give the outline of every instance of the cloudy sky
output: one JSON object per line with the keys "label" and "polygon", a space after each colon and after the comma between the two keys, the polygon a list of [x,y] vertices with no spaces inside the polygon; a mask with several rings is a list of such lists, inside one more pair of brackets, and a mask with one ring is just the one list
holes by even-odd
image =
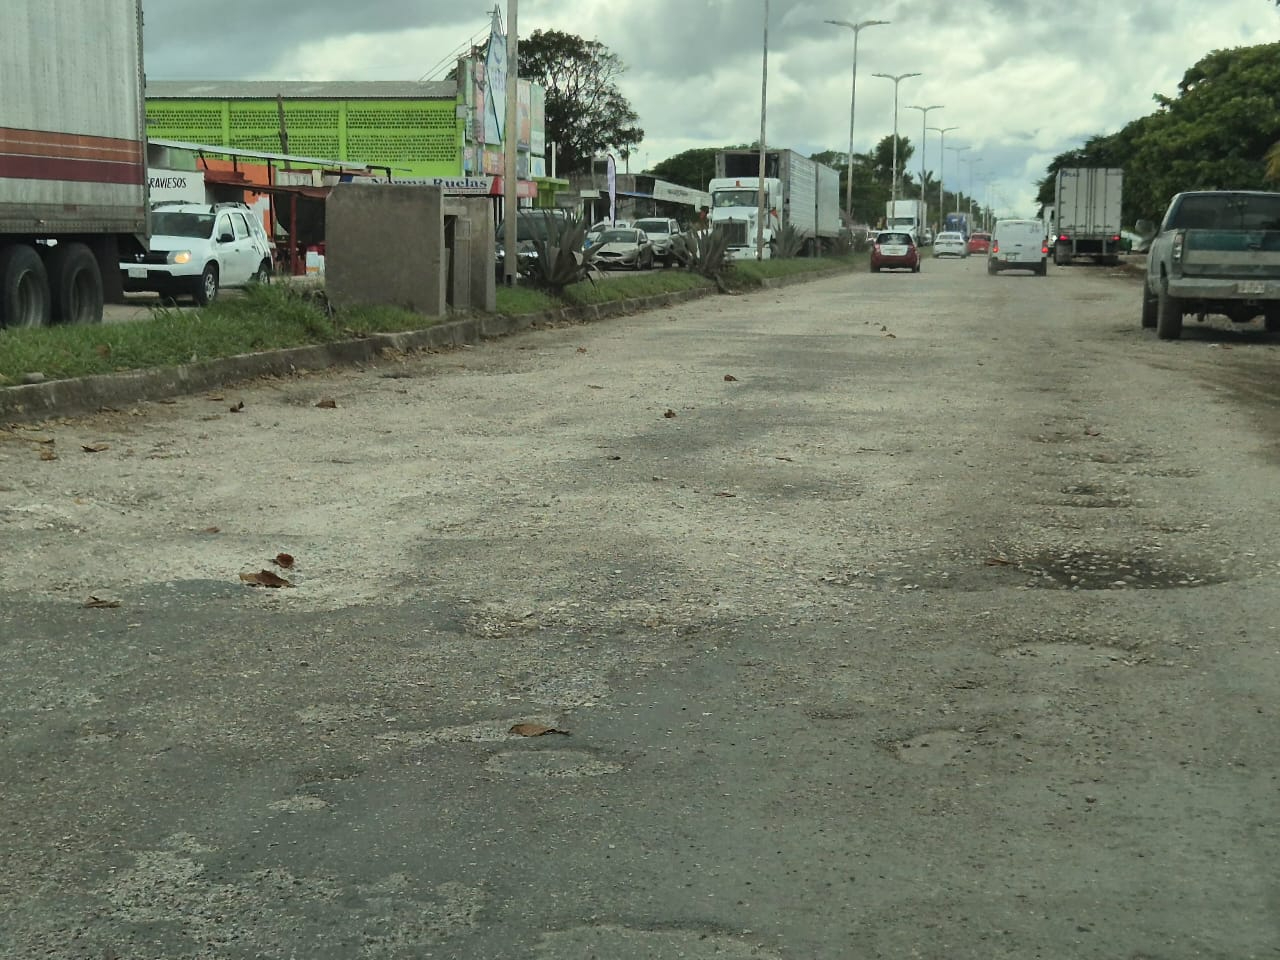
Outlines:
{"label": "cloudy sky", "polygon": [[[859,39],[855,147],[860,152],[893,131],[893,83],[872,74],[922,73],[900,83],[899,132],[919,142],[923,113],[906,105],[944,105],[928,114],[928,126],[957,128],[946,133],[946,152],[943,178],[990,201],[1001,214],[1032,214],[1036,181],[1054,155],[1153,111],[1152,94],[1174,95],[1183,71],[1211,50],[1280,40],[1280,15],[1269,0],[878,0],[769,0],[767,139],[770,145],[810,152],[848,149],[853,32],[823,23],[827,19],[892,21],[863,31]],[[495,0],[313,0],[289,4],[241,0],[144,0],[147,74],[152,79],[436,80],[460,50],[485,37]],[[753,142],[759,134],[765,0],[519,0],[518,32],[555,28],[602,42],[627,65],[619,86],[635,108],[647,135],[632,163],[633,171],[689,148]],[[939,170],[939,134],[927,133],[927,169]]]}

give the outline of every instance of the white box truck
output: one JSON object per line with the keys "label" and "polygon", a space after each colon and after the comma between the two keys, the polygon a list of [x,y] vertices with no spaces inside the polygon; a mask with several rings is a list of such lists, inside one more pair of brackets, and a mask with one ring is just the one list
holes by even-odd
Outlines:
{"label": "white box truck", "polygon": [[148,215],[141,0],[3,0],[4,29],[0,31],[0,328],[101,321],[104,298],[122,299],[119,259],[146,251]]}
{"label": "white box truck", "polygon": [[1121,214],[1123,170],[1118,168],[1064,168],[1057,172],[1053,210],[1053,252],[1055,265],[1070,265],[1075,257],[1089,257],[1098,263],[1115,265],[1122,249]]}
{"label": "white box truck", "polygon": [[887,229],[905,231],[912,233],[918,246],[930,245],[932,239],[931,232],[928,227],[928,209],[926,203],[916,200],[897,200],[886,202],[885,223]]}
{"label": "white box truck", "polygon": [[[791,150],[765,150],[765,214],[762,258],[769,258],[774,252],[778,238],[787,227],[792,227],[804,238],[803,255],[818,255],[830,248],[840,234],[839,172]],[[728,231],[730,239],[730,257],[751,259],[757,258],[758,213],[760,158],[759,150],[721,150],[716,157],[716,176],[710,182],[708,191],[711,195],[710,226]]]}

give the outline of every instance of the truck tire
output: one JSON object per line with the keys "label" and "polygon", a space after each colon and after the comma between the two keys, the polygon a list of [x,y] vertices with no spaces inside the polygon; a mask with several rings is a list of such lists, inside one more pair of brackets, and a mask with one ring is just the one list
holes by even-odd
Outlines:
{"label": "truck tire", "polygon": [[1157,324],[1157,298],[1152,292],[1148,283],[1144,281],[1142,297],[1141,324],[1143,328],[1155,328]]}
{"label": "truck tire", "polygon": [[1157,309],[1156,326],[1158,339],[1172,340],[1181,338],[1183,322],[1183,305],[1180,299],[1169,294],[1163,287],[1159,292],[1157,298]]}
{"label": "truck tire", "polygon": [[215,264],[211,263],[206,265],[200,276],[196,280],[192,289],[192,296],[197,306],[206,307],[216,299],[219,289],[219,282],[218,269]]}
{"label": "truck tire", "polygon": [[994,276],[999,272],[998,269],[993,261],[988,260],[987,267],[987,273]]}
{"label": "truck tire", "polygon": [[50,310],[52,322],[62,324],[93,324],[102,322],[103,310],[103,279],[95,256],[86,245],[76,242],[60,243],[50,251],[45,263],[51,294]]}
{"label": "truck tire", "polygon": [[1264,314],[1264,328],[1267,333],[1280,333],[1280,309],[1273,308],[1267,310]]}
{"label": "truck tire", "polygon": [[39,255],[34,249],[23,244],[0,245],[0,327],[36,327],[48,325],[50,316],[50,291],[45,266]]}
{"label": "truck tire", "polygon": [[1035,269],[1036,276],[1047,277],[1047,261],[1043,258]]}

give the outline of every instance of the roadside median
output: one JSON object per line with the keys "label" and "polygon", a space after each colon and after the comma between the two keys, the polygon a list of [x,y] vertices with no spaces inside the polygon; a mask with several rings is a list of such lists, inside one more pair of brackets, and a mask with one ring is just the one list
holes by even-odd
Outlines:
{"label": "roadside median", "polygon": [[[278,377],[341,366],[374,363],[389,356],[468,345],[545,325],[591,322],[668,307],[717,292],[713,284],[684,272],[670,275],[669,284],[680,288],[646,293],[628,278],[603,284],[597,299],[520,312],[433,319],[388,309],[332,318],[318,292],[266,287],[208,313],[165,311],[135,324],[19,331],[37,345],[17,361],[12,356],[0,371],[12,384],[0,386],[0,420],[21,421],[82,414],[211,390],[262,377]],[[851,271],[851,259],[841,258],[800,271],[744,277],[745,290],[778,287]],[[63,365],[79,375],[48,376],[41,367]],[[44,376],[41,382],[15,383],[30,372]],[[183,362],[163,362],[165,354],[192,358]],[[0,358],[4,357],[6,332],[0,332]],[[243,342],[261,349],[236,350],[234,344]],[[525,290],[515,306],[531,302]],[[83,357],[73,363],[72,350]]]}

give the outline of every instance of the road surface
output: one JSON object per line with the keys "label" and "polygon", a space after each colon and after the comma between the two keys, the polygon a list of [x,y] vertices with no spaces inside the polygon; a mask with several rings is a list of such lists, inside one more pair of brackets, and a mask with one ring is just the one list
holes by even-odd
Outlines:
{"label": "road surface", "polygon": [[1121,271],[1084,267],[988,277],[980,259],[926,263],[920,275],[858,273],[746,296],[725,296],[594,325],[543,329],[468,348],[0,432],[0,782],[0,956],[27,958],[610,958],[1274,959],[1280,939],[1280,593],[1280,382],[1276,339],[1214,325],[1169,344],[1138,328],[1139,286]]}

